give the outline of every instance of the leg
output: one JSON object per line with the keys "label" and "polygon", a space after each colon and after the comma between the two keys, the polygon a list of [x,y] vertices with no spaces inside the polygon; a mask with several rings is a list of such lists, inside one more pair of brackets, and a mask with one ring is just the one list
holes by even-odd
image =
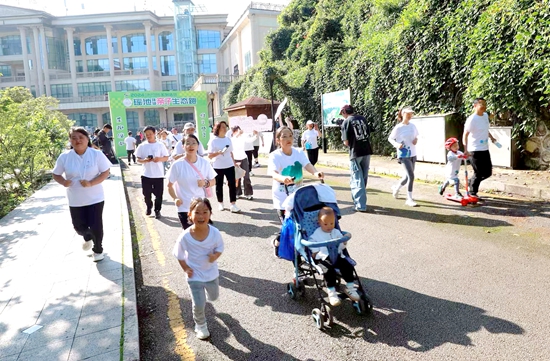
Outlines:
{"label": "leg", "polygon": [[319,148],[314,148],[316,149],[307,149],[307,152],[308,158],[310,162],[314,167],[318,160]]}
{"label": "leg", "polygon": [[[240,179],[236,179],[236,196],[239,197],[243,194],[242,187],[242,178],[238,178]],[[248,168],[247,160],[246,158],[242,160],[236,160],[236,162],[240,163],[240,167],[244,170],[246,171],[245,174],[245,176],[249,174],[249,171],[247,171]]]}
{"label": "leg", "polygon": [[83,236],[84,240],[88,241],[92,239],[92,234],[89,229],[87,211],[86,207],[69,207],[73,226],[78,235]]}
{"label": "leg", "polygon": [[[402,158],[401,160],[406,172],[406,180],[407,188],[408,192],[412,192],[413,188],[414,178],[414,166],[416,158],[417,157],[411,157],[409,158]],[[404,185],[403,181],[401,184]]]}
{"label": "leg", "polygon": [[134,164],[136,163],[136,161],[135,150],[132,150],[132,156]]}
{"label": "leg", "polygon": [[458,178],[453,178],[454,184],[455,194],[461,196],[462,196],[460,192],[460,182]]}
{"label": "leg", "polygon": [[102,241],[104,235],[102,218],[104,206],[104,200],[102,202],[89,206],[88,217],[88,224],[90,225],[90,229],[94,237],[93,240],[94,245],[92,249],[94,253],[98,253],[99,254],[103,253]]}
{"label": "leg", "polygon": [[[278,248],[280,241],[279,243],[280,238],[281,230],[279,230],[276,235],[274,239],[272,241],[272,245],[274,246],[275,256],[278,257]],[[285,210],[276,210],[277,214],[278,217],[281,224],[281,229],[285,216]]]}
{"label": "leg", "polygon": [[230,203],[234,204],[236,201],[236,193],[235,172],[235,167],[231,167],[229,168],[224,169],[224,171],[227,181],[229,189]]}
{"label": "leg", "polygon": [[[241,183],[244,183],[244,195],[248,197],[253,195],[252,183],[251,182],[250,176],[250,172],[246,172],[244,178],[240,179]],[[242,164],[241,165],[243,169],[250,168],[251,170],[252,166],[251,163],[249,165],[248,160],[249,159],[244,159]],[[240,189],[236,190],[239,191]]]}
{"label": "leg", "polygon": [[474,172],[473,176],[470,181],[471,187],[470,192],[475,195],[477,195],[481,181],[482,181],[488,178],[492,175],[492,164],[489,151],[474,151],[472,153],[471,162]]}
{"label": "leg", "polygon": [[247,160],[249,165],[248,169],[246,168],[242,168],[249,171],[247,172],[251,172],[252,170],[252,166],[253,150],[247,150],[249,151],[245,151],[245,152],[247,156]]}
{"label": "leg", "polygon": [[205,312],[206,300],[205,287],[203,282],[188,281],[192,302],[192,310],[194,322],[198,325],[204,325],[206,322]]}
{"label": "leg", "polygon": [[366,210],[366,195],[363,175],[363,171],[361,168],[361,157],[350,160],[350,169],[351,173],[350,184],[352,199],[354,203],[356,209],[361,210]]}
{"label": "leg", "polygon": [[127,160],[129,165],[131,162],[131,158],[132,152],[131,150],[127,150]]}
{"label": "leg", "polygon": [[154,208],[155,212],[160,212],[160,211],[162,207],[163,196],[164,186],[164,179],[162,178],[154,178],[153,181],[153,189],[152,191],[155,196],[155,204]]}
{"label": "leg", "polygon": [[323,276],[326,282],[327,287],[329,288],[333,288],[336,286],[337,280],[337,275],[333,265],[327,259],[325,260],[319,261],[318,264],[322,264],[326,269],[326,270]]}
{"label": "leg", "polygon": [[353,267],[346,259],[339,256],[334,267],[339,269],[343,279],[344,279],[346,283],[353,283],[355,279],[354,274],[354,269]]}
{"label": "leg", "polygon": [[[361,160],[361,167],[363,174],[362,174],[364,182],[365,194],[365,198],[367,198],[366,189],[367,189],[368,179],[368,174],[370,166],[370,161],[371,155],[366,155],[368,156],[363,156]],[[318,152],[318,147],[317,150]]]}
{"label": "leg", "polygon": [[182,226],[182,227],[184,230],[190,227],[191,225],[189,222],[188,216],[188,212],[178,212],[178,217]]}
{"label": "leg", "polygon": [[260,163],[258,161],[259,155],[259,146],[254,146],[253,154],[254,162],[255,165]]}
{"label": "leg", "polygon": [[153,206],[152,200],[152,196],[153,186],[151,179],[143,176],[141,177],[142,185],[142,192],[147,209],[147,213],[150,214],[151,211]]}
{"label": "leg", "polygon": [[216,195],[218,202],[223,203],[223,188],[224,170],[222,169],[215,169],[215,170],[217,174],[215,180],[216,178],[216,186],[215,184],[216,190]]}
{"label": "leg", "polygon": [[207,282],[204,284],[208,301],[212,302],[217,300],[219,296],[219,278],[214,279],[214,280]]}

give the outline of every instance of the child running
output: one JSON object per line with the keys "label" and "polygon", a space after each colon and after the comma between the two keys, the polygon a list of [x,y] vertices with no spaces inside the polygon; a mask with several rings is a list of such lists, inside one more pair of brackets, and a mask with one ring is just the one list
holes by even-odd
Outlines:
{"label": "child running", "polygon": [[[314,248],[310,248],[315,263],[321,266],[324,272],[324,276],[327,286],[329,302],[332,306],[337,306],[341,303],[340,298],[336,290],[337,278],[337,274],[335,268],[339,269],[342,276],[346,283],[346,293],[351,300],[358,301],[360,297],[355,288],[354,279],[354,268],[345,257],[342,252],[345,247],[346,242],[339,244],[338,252],[339,256],[334,264],[331,263],[327,247]],[[333,209],[329,207],[324,207],[319,211],[318,218],[319,226],[309,238],[309,242],[324,242],[343,237],[343,235],[335,226],[336,218]],[[351,237],[351,234],[346,232],[347,236]]]}
{"label": "child running", "polygon": [[454,182],[455,194],[455,198],[461,198],[464,196],[460,193],[459,188],[460,184],[459,180],[458,175],[464,154],[459,150],[459,142],[457,138],[452,137],[447,139],[445,143],[445,148],[449,151],[447,155],[446,175],[447,177],[446,181],[441,185],[439,187],[439,194],[443,195],[447,186],[452,182]]}
{"label": "child running", "polygon": [[[302,185],[303,179],[303,168],[316,177],[320,179],[324,178],[323,173],[316,170],[302,150],[293,147],[293,141],[294,139],[292,130],[285,126],[281,126],[276,133],[276,141],[279,148],[275,150],[270,154],[267,174],[273,178],[272,191],[273,201],[273,205],[277,212],[281,225],[285,217],[285,210],[283,204],[289,194],[293,192]],[[272,241],[276,257],[278,257],[278,252],[280,231]]]}
{"label": "child running", "polygon": [[207,198],[194,198],[191,202],[189,209],[189,220],[192,225],[181,233],[177,240],[172,253],[178,260],[187,277],[188,284],[192,300],[193,316],[197,338],[204,340],[210,336],[206,321],[205,312],[206,300],[215,301],[219,295],[219,273],[217,261],[224,250],[224,244],[219,230],[211,225],[212,206]]}

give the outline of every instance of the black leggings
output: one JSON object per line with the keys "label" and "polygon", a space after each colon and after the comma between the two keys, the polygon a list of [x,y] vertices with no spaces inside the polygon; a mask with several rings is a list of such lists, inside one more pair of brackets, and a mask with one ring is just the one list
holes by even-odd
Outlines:
{"label": "black leggings", "polygon": [[314,167],[318,160],[319,151],[319,148],[314,148],[316,149],[306,149],[308,158],[310,162]]}
{"label": "black leggings", "polygon": [[136,157],[134,153],[135,153],[135,150],[127,150],[127,159],[129,164],[131,160],[131,156],[133,159],[134,163],[136,163]]}
{"label": "black leggings", "polygon": [[245,152],[247,156],[249,166],[247,171],[249,172],[252,171],[252,163],[253,155],[254,151],[252,150],[247,150]]}
{"label": "black leggings", "polygon": [[155,195],[154,208],[155,212],[160,211],[162,207],[163,194],[164,188],[164,178],[150,178],[143,176],[141,177],[142,185],[142,191],[147,209],[147,210],[151,210],[153,208],[152,195],[153,194]]}
{"label": "black leggings", "polygon": [[352,265],[348,262],[346,258],[338,257],[334,265],[330,261],[328,258],[324,260],[316,260],[315,263],[323,265],[326,269],[324,274],[324,278],[328,287],[335,287],[337,283],[337,279],[338,277],[335,268],[339,269],[342,276],[346,283],[350,283],[354,282],[354,269]]}
{"label": "black leggings", "polygon": [[178,212],[178,217],[182,226],[182,227],[184,230],[190,227],[191,225],[188,218],[188,212]]}
{"label": "black leggings", "polygon": [[492,163],[489,151],[487,150],[485,151],[476,151],[472,152],[471,163],[474,173],[470,181],[471,187],[470,192],[475,195],[478,193],[480,182],[492,176]]}
{"label": "black leggings", "polygon": [[104,205],[104,201],[98,203],[86,206],[78,207],[69,207],[73,226],[76,232],[83,237],[85,241],[93,240],[94,247],[92,248],[94,253],[103,253],[102,240],[104,235],[103,228],[102,217]]}
{"label": "black leggings", "polygon": [[254,159],[256,159],[257,161],[259,154],[259,150],[260,146],[254,146],[253,155]]}
{"label": "black leggings", "polygon": [[229,190],[230,199],[230,203],[236,202],[236,185],[235,172],[235,168],[234,166],[222,169],[213,169],[217,172],[216,181],[216,194],[218,202],[223,203],[223,182],[224,176],[226,177]]}

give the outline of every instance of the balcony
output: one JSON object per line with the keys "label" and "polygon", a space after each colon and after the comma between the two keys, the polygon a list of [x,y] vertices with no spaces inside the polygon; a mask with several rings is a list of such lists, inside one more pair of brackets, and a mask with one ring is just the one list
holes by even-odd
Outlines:
{"label": "balcony", "polygon": [[[97,78],[110,77],[110,71],[97,71],[93,72],[76,72],[76,78],[80,79],[87,78]],[[145,75],[149,75],[149,69],[132,69],[130,70],[115,70],[114,73],[115,76],[122,76]],[[70,73],[61,73],[57,74],[50,74],[50,80],[56,80],[71,79]],[[153,70],[153,74],[156,76],[160,76],[159,70]],[[24,82],[24,76],[23,79]]]}
{"label": "balcony", "polygon": [[192,90],[204,90],[200,85],[206,84],[210,84],[216,86],[220,84],[229,84],[240,79],[242,75],[225,75],[213,74],[211,75],[200,75],[199,77],[191,89]]}
{"label": "balcony", "polygon": [[0,79],[0,83],[9,83],[24,82],[25,80],[25,76],[8,76],[10,77],[5,76],[1,76]]}
{"label": "balcony", "polygon": [[108,101],[108,95],[104,94],[106,95],[88,96],[82,96],[63,98],[57,98],[58,100],[61,104],[70,103],[94,102],[104,101]]}

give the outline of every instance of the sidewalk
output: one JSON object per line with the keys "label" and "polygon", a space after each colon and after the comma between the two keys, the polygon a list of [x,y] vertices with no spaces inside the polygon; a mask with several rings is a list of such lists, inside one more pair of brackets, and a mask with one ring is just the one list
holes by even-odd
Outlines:
{"label": "sidewalk", "polygon": [[[31,360],[139,360],[139,346],[131,236],[125,195],[119,166],[112,166],[111,177],[103,183],[106,198],[103,218],[105,235],[103,243],[105,259],[97,263],[92,262],[91,251],[85,252],[81,249],[82,238],[76,234],[72,227],[64,188],[53,181],[40,190],[0,221],[0,361]],[[43,326],[30,334],[23,332],[35,325]]]}
{"label": "sidewalk", "polygon": [[[516,170],[494,167],[492,177],[482,182],[479,189],[483,192],[499,191],[514,196],[519,196],[550,201],[550,171],[536,171]],[[420,162],[416,162],[415,178],[419,180],[430,182],[443,182],[445,177],[445,164],[439,164]],[[402,165],[398,164],[396,159],[390,160],[390,157],[375,156],[371,156],[370,173],[397,176],[401,176],[403,171]],[[349,158],[348,153],[329,152],[325,154],[320,151],[318,165],[333,166],[349,169]],[[464,177],[463,166],[460,173],[460,179],[463,184]],[[469,167],[469,176],[473,174],[471,167]]]}

